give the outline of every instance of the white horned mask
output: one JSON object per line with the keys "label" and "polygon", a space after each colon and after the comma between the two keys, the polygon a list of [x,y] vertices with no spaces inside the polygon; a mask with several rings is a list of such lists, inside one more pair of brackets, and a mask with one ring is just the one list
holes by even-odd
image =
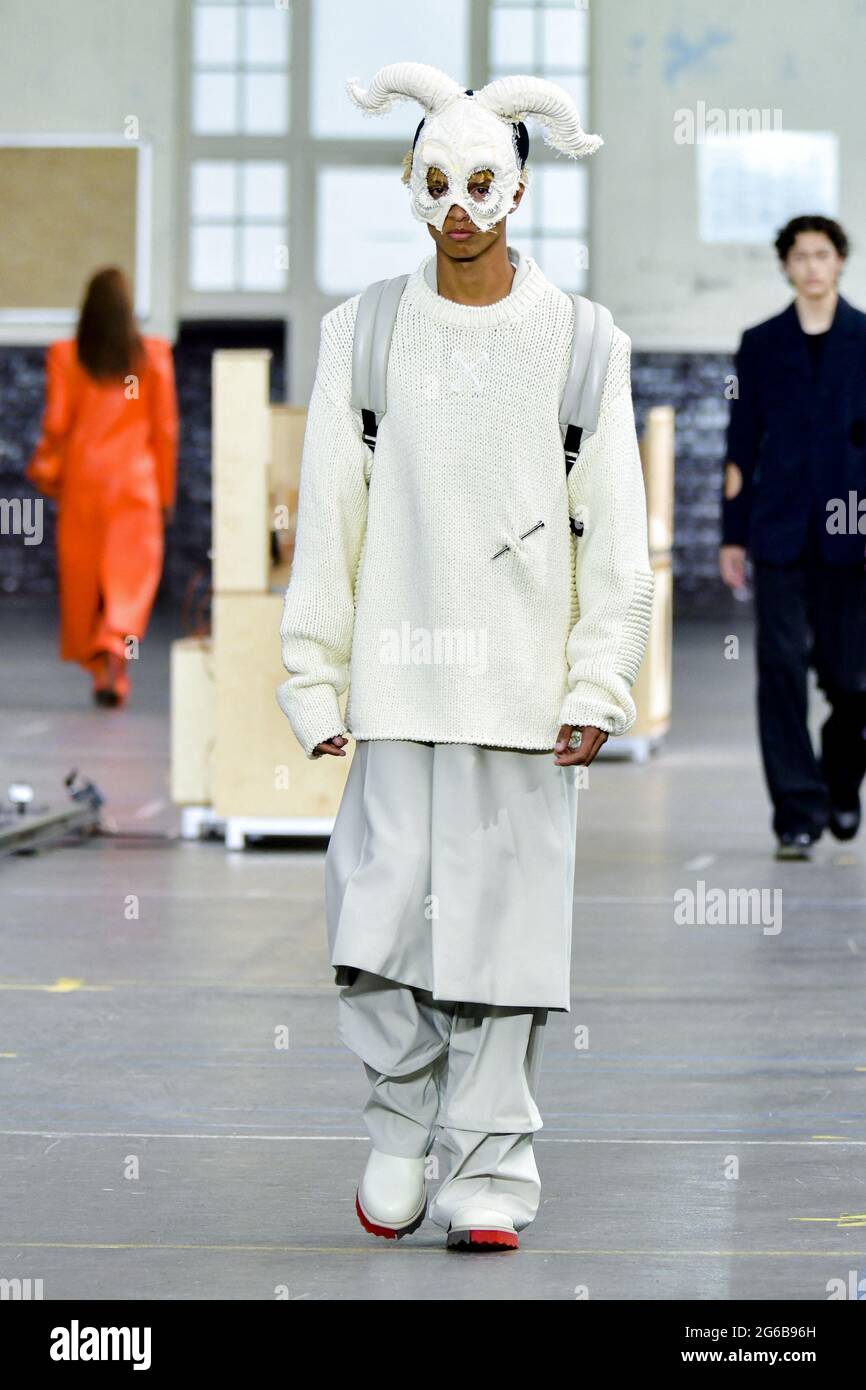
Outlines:
{"label": "white horned mask", "polygon": [[601,137],[584,133],[575,104],[564,90],[550,81],[526,75],[497,79],[476,92],[466,92],[446,74],[429,65],[411,62],[390,64],[378,72],[367,90],[353,78],[346,84],[350,96],[366,115],[384,114],[401,100],[416,100],[426,113],[416,135],[409,182],[414,216],[441,231],[451,207],[460,206],[480,230],[489,230],[511,211],[529,141],[522,121],[531,116],[544,128],[546,144],[575,159],[594,153],[602,143]]}

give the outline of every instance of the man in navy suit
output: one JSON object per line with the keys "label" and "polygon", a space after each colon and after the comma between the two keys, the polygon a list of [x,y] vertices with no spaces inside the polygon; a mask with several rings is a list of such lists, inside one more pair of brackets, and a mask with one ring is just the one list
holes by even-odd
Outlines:
{"label": "man in navy suit", "polygon": [[[839,294],[837,284],[848,253],[847,237],[838,223],[820,215],[793,218],[780,232],[774,245],[796,297],[782,313],[745,331],[736,357],[737,398],[732,401],[723,491],[723,541],[719,557],[723,581],[733,589],[744,587],[746,553],[752,560],[757,624],[758,710],[763,764],[774,808],[773,827],[779,841],[777,858],[810,858],[811,846],[828,826],[839,840],[853,839],[860,825],[860,788],[866,769],[866,316]],[[820,753],[815,753],[808,726],[808,670],[812,665],[832,710],[822,729]]]}

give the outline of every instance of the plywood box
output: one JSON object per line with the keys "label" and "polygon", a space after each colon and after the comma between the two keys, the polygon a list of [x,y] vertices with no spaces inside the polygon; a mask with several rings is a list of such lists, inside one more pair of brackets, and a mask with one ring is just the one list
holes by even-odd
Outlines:
{"label": "plywood box", "polygon": [[[282,563],[288,566],[293,556],[298,505],[300,470],[307,413],[306,408],[278,405],[271,408],[271,463],[269,475],[270,523],[275,528]],[[275,587],[272,575],[271,588]]]}
{"label": "plywood box", "polygon": [[286,405],[271,406],[271,459],[269,475],[271,493],[275,500],[294,502],[292,510],[296,511],[301,459],[307,414],[306,408]]}
{"label": "plywood box", "polygon": [[214,592],[238,592],[261,593],[267,591],[270,562],[269,474],[272,446],[269,395],[269,364],[271,355],[267,350],[215,351],[212,368],[213,457],[212,464],[213,551],[212,564]]}
{"label": "plywood box", "polygon": [[649,549],[651,553],[668,553],[673,545],[674,512],[675,414],[673,407],[667,405],[650,408],[646,418],[644,432],[640,445],[647,500]]}
{"label": "plywood box", "polygon": [[211,800],[211,776],[215,728],[215,691],[213,673],[213,658],[210,637],[198,638],[189,637],[171,643],[170,666],[171,706],[171,796],[174,803],[180,805],[207,806]]}
{"label": "plywood box", "polygon": [[355,742],[350,739],[345,758],[307,759],[276,699],[276,687],[288,677],[280,658],[279,630],[283,603],[282,593],[218,594],[214,596],[213,615],[216,685],[216,740],[213,774],[213,809],[219,817],[326,818],[336,816]]}

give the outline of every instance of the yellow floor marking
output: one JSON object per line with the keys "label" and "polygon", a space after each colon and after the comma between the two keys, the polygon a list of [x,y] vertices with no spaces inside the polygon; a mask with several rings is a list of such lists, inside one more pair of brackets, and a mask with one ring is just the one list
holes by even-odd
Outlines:
{"label": "yellow floor marking", "polygon": [[178,989],[233,990],[249,991],[258,987],[267,992],[291,990],[308,990],[334,993],[335,987],[333,981],[318,983],[295,981],[277,981],[264,984],[260,982],[226,981],[201,979],[193,980],[137,980],[122,979],[103,984],[86,984],[82,981],[59,980],[52,984],[27,983],[0,980],[0,991],[44,991],[59,992],[73,988],[88,992],[109,991],[119,988],[133,988],[166,991]]}
{"label": "yellow floor marking", "polygon": [[835,1224],[839,1229],[866,1226],[866,1213],[862,1214],[844,1214],[834,1217],[791,1217],[790,1220],[807,1223],[824,1223]]}
{"label": "yellow floor marking", "polygon": [[60,977],[52,983],[22,983],[0,982],[0,990],[9,991],[28,991],[61,993],[82,992],[107,992],[113,989],[113,985],[86,985],[83,980],[64,977]]}

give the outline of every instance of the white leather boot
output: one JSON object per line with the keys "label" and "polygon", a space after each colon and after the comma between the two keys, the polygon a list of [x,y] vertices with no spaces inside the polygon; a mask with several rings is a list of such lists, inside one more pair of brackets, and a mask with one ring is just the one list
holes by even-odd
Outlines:
{"label": "white leather boot", "polygon": [[446,1244],[449,1248],[468,1250],[494,1251],[518,1248],[518,1236],[511,1219],[502,1213],[479,1205],[465,1204],[455,1212],[448,1229]]}
{"label": "white leather boot", "polygon": [[372,1148],[356,1197],[356,1211],[363,1227],[372,1234],[388,1239],[399,1239],[414,1232],[423,1222],[427,1207],[425,1169],[426,1158],[409,1158],[386,1154]]}

